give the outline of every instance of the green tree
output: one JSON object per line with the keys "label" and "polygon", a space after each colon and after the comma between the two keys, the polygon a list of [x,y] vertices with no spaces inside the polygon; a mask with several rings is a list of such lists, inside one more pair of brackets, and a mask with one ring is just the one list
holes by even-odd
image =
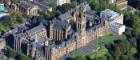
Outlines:
{"label": "green tree", "polygon": [[8,29],[12,27],[13,26],[12,23],[12,19],[11,21],[10,16],[6,16],[6,18],[5,16],[2,22],[1,22],[5,29]]}
{"label": "green tree", "polygon": [[127,60],[127,55],[121,55],[120,58],[120,60]]}
{"label": "green tree", "polygon": [[17,3],[21,0],[11,0],[11,3]]}
{"label": "green tree", "polygon": [[0,32],[5,30],[4,25],[3,27],[2,23],[0,23]]}
{"label": "green tree", "polygon": [[24,22],[24,19],[22,15],[21,14],[17,14],[16,17],[16,22],[20,24]]}
{"label": "green tree", "polygon": [[65,4],[61,5],[63,6],[58,6],[58,10],[62,13],[64,13],[68,11],[69,10],[74,7],[72,4],[67,3]]}
{"label": "green tree", "polygon": [[5,55],[10,58],[15,58],[16,56],[16,52],[10,48],[6,48],[4,51]]}
{"label": "green tree", "polygon": [[22,53],[21,53],[18,55],[19,59],[17,60],[29,60],[27,56]]}
{"label": "green tree", "polygon": [[[45,13],[45,19],[50,20],[54,18],[57,14],[57,6],[55,2],[57,0],[47,0],[47,3],[48,1],[51,7],[52,7],[52,11],[50,12],[49,10],[46,15]],[[44,13],[44,12],[43,11],[43,13]]]}
{"label": "green tree", "polygon": [[134,15],[133,18],[133,33],[137,38],[140,34],[140,28],[139,30],[140,26],[139,23],[140,25],[140,20],[139,16]]}
{"label": "green tree", "polygon": [[73,59],[76,60],[86,60],[86,58],[84,56],[80,55],[81,56],[77,56]]}
{"label": "green tree", "polygon": [[115,55],[115,60],[120,60],[120,58],[121,52],[119,47],[116,47],[115,50],[114,57]]}

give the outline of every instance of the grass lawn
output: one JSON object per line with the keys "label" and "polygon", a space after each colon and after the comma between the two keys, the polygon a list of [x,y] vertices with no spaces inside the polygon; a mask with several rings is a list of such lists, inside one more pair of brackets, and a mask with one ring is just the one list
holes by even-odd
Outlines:
{"label": "grass lawn", "polygon": [[77,51],[75,52],[74,53],[71,57],[75,59],[73,60],[86,60],[86,57],[84,57],[88,54],[82,51]]}
{"label": "grass lawn", "polygon": [[75,51],[73,55],[71,56],[73,57],[86,55],[86,53],[82,51]]}
{"label": "grass lawn", "polygon": [[86,53],[82,51],[78,51],[74,52],[75,53],[71,56],[74,57],[78,56],[82,56],[86,55]]}
{"label": "grass lawn", "polygon": [[101,42],[107,42],[113,39],[113,35],[111,34],[104,36],[100,38]]}
{"label": "grass lawn", "polygon": [[90,59],[98,58],[103,56],[107,54],[108,52],[108,50],[103,46],[98,50],[100,51],[90,53],[88,56]]}

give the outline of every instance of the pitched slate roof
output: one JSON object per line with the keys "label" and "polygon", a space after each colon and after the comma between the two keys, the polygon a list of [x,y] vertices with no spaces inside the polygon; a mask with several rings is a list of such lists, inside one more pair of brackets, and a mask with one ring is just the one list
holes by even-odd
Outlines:
{"label": "pitched slate roof", "polygon": [[76,6],[76,9],[78,9],[82,7],[83,8],[87,11],[91,10],[91,8],[87,2],[83,2],[85,3],[81,3],[80,5]]}
{"label": "pitched slate roof", "polygon": [[48,10],[50,7],[49,3],[37,1],[33,1],[31,2],[38,6],[42,9],[44,10]]}
{"label": "pitched slate roof", "polygon": [[109,9],[105,9],[107,10],[101,11],[100,18],[102,18],[102,20],[107,20],[112,21],[116,19],[116,18],[120,16],[119,13],[116,12]]}
{"label": "pitched slate roof", "polygon": [[45,30],[45,26],[42,24],[39,25],[27,31],[29,33],[32,35],[35,35],[37,33]]}
{"label": "pitched slate roof", "polygon": [[58,17],[60,20],[64,21],[70,19],[72,17],[70,12],[67,12],[63,14]]}
{"label": "pitched slate roof", "polygon": [[21,1],[18,5],[17,3],[18,6],[23,8],[26,9],[31,9],[34,5],[26,1]]}
{"label": "pitched slate roof", "polygon": [[54,18],[52,22],[54,28],[55,28],[61,31],[66,31],[67,27],[68,29],[68,24],[63,21],[57,20],[59,19]]}
{"label": "pitched slate roof", "polygon": [[100,20],[100,18],[96,11],[92,10],[87,12],[86,13],[87,20],[90,20],[95,19]]}
{"label": "pitched slate roof", "polygon": [[6,39],[3,38],[0,38],[0,42],[1,42]]}
{"label": "pitched slate roof", "polygon": [[124,26],[123,24],[115,23],[113,24],[111,24],[111,29],[116,32],[118,32],[118,31],[121,27],[125,27]]}

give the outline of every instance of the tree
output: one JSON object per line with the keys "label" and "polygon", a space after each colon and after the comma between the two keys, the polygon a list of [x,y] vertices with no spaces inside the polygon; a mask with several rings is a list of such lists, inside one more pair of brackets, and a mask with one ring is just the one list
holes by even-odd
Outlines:
{"label": "tree", "polygon": [[10,16],[6,16],[3,18],[3,22],[2,20],[1,22],[5,29],[8,29],[12,27],[13,26],[12,23],[12,19],[11,21]]}
{"label": "tree", "polygon": [[126,35],[121,35],[120,38],[121,41],[127,40],[127,39]]}
{"label": "tree", "polygon": [[16,56],[16,52],[10,48],[8,48],[4,50],[5,55],[10,58],[15,58]]}
{"label": "tree", "polygon": [[73,59],[76,60],[86,60],[86,58],[84,56],[80,55],[81,56],[77,56]]}
{"label": "tree", "polygon": [[5,30],[4,25],[3,27],[2,23],[0,23],[0,32]]}
{"label": "tree", "polygon": [[29,60],[27,56],[22,53],[19,53],[18,58],[18,60]]}
{"label": "tree", "polygon": [[132,21],[133,19],[133,33],[137,38],[140,34],[140,28],[139,30],[140,26],[139,23],[140,25],[140,20],[139,16],[134,15]]}
{"label": "tree", "polygon": [[67,3],[65,4],[61,5],[63,6],[58,6],[58,10],[62,13],[64,13],[71,9],[72,8],[73,8],[72,4]]}
{"label": "tree", "polygon": [[47,0],[48,3],[49,1],[51,8],[52,6],[52,11],[50,12],[48,11],[45,17],[45,19],[50,20],[54,18],[57,14],[57,6],[55,2],[57,0]]}
{"label": "tree", "polygon": [[58,45],[62,44],[64,42],[61,40],[57,41],[55,41],[55,44]]}
{"label": "tree", "polygon": [[89,0],[73,0],[71,1],[75,1],[80,4],[81,3],[88,1]]}
{"label": "tree", "polygon": [[130,55],[133,55],[137,53],[137,49],[135,48],[131,48],[129,51]]}
{"label": "tree", "polygon": [[127,60],[127,55],[121,55],[120,58],[120,60]]}
{"label": "tree", "polygon": [[16,14],[16,22],[21,24],[22,23],[24,22],[24,19],[22,15],[20,14]]}
{"label": "tree", "polygon": [[90,0],[89,3],[90,1],[90,5],[92,9],[95,9],[99,11],[104,10],[104,9],[109,7],[111,5],[107,4],[104,0]]}
{"label": "tree", "polygon": [[124,40],[120,40],[122,41],[120,42],[118,48],[119,46],[120,50],[122,53],[123,54],[127,53],[130,49],[130,43],[127,39],[126,41],[126,37],[122,38]]}
{"label": "tree", "polygon": [[17,3],[21,0],[11,0],[11,3]]}
{"label": "tree", "polygon": [[116,47],[115,50],[114,57],[115,55],[115,60],[120,60],[120,58],[121,52],[119,47]]}
{"label": "tree", "polygon": [[132,47],[137,47],[137,42],[136,38],[133,37],[129,39],[130,43],[131,43]]}

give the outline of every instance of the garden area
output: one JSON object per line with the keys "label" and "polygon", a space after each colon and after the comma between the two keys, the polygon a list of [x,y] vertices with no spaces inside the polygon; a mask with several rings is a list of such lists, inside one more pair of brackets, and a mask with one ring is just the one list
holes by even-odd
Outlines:
{"label": "garden area", "polygon": [[99,58],[107,54],[108,54],[108,49],[104,46],[102,46],[97,52],[93,52],[87,55],[88,58],[91,59]]}
{"label": "garden area", "polygon": [[114,36],[111,34],[104,36],[98,39],[102,40],[101,41],[101,43],[107,42],[113,40]]}

